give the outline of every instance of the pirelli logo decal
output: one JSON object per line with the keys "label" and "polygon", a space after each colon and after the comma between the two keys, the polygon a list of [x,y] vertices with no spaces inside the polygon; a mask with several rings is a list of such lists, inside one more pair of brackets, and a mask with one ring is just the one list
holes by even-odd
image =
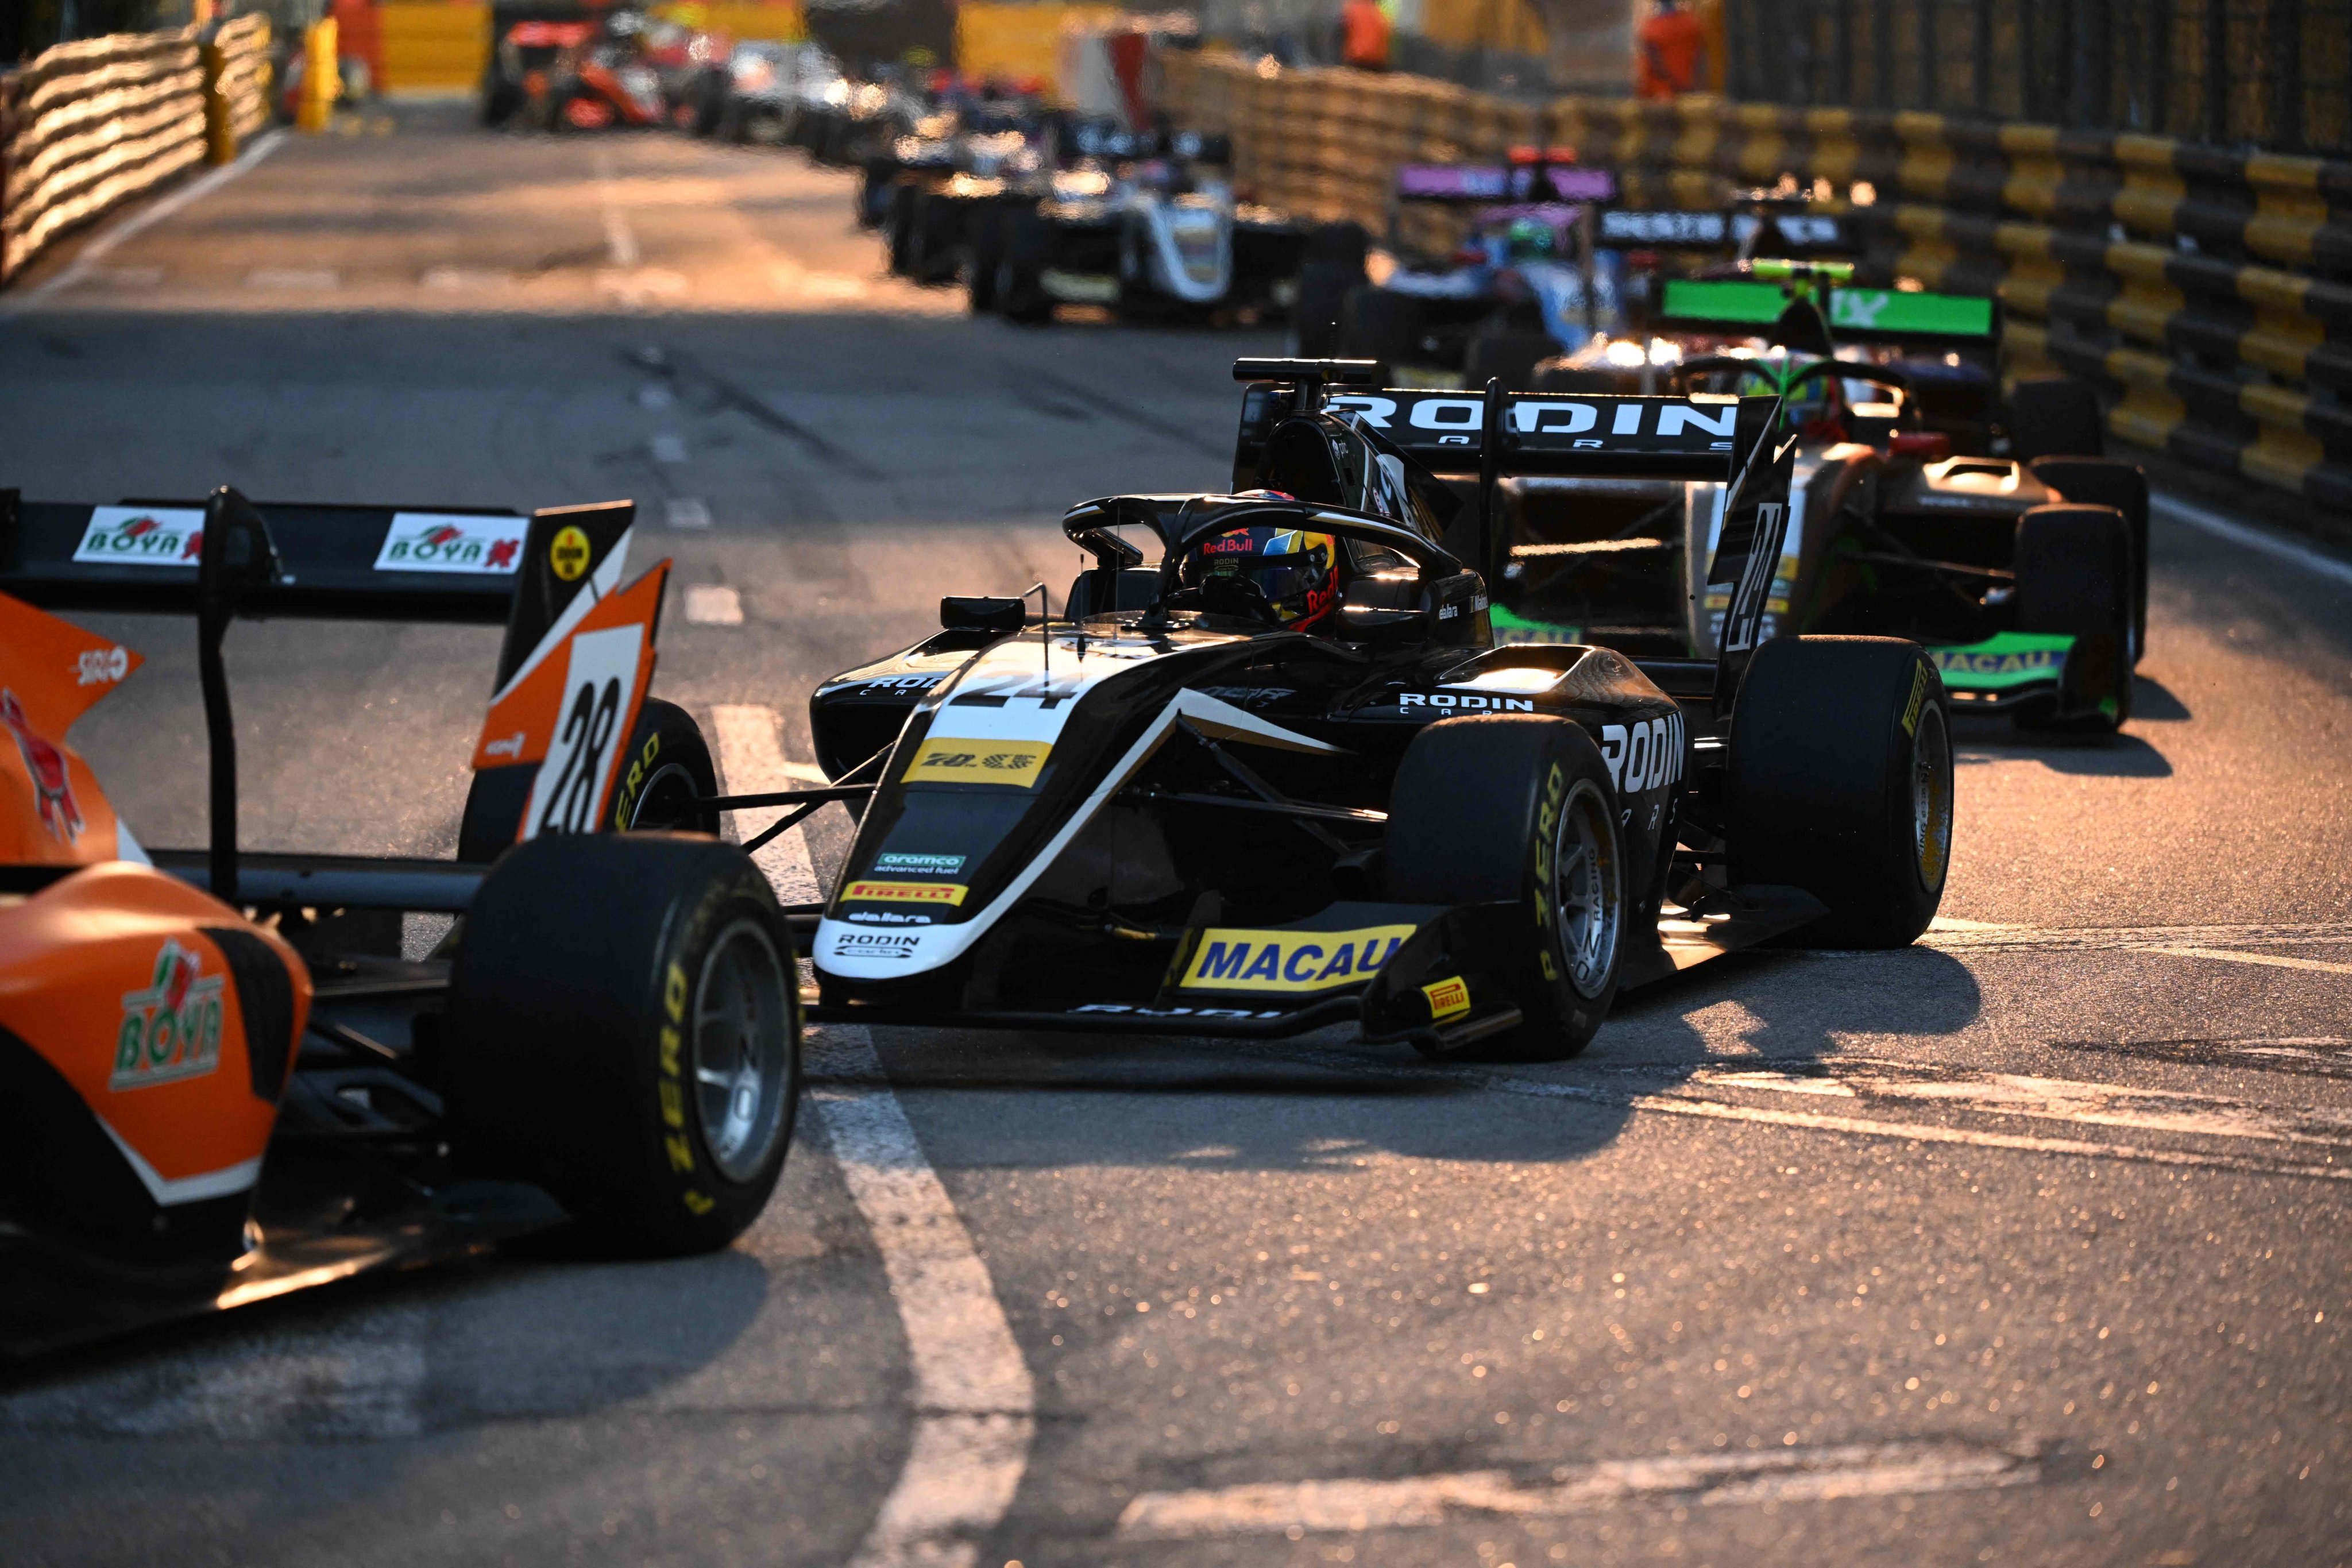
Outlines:
{"label": "pirelli logo decal", "polygon": [[1209,929],[1202,932],[1193,957],[1178,983],[1179,989],[1307,994],[1360,983],[1371,977],[1416,928],[1409,923],[1342,931],[1301,931]]}
{"label": "pirelli logo decal", "polygon": [[968,893],[968,886],[956,884],[874,880],[856,880],[850,883],[843,893],[844,901],[898,902],[960,906]]}
{"label": "pirelli logo decal", "polygon": [[1468,1012],[1471,1005],[1466,981],[1457,975],[1420,987],[1426,998],[1434,1022],[1443,1022]]}
{"label": "pirelli logo decal", "polygon": [[1025,788],[1034,787],[1052,750],[1051,741],[926,739],[901,777],[907,783],[954,783]]}

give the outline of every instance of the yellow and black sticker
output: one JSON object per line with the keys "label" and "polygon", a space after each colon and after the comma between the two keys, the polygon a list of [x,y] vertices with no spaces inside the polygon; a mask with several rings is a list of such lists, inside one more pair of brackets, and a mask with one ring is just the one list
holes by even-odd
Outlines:
{"label": "yellow and black sticker", "polygon": [[908,902],[960,906],[969,890],[966,885],[953,884],[871,880],[856,880],[849,884],[843,893],[844,901]]}
{"label": "yellow and black sticker", "polygon": [[1466,982],[1458,974],[1420,987],[1429,1003],[1433,1022],[1442,1022],[1469,1011],[1471,1004]]}
{"label": "yellow and black sticker", "polygon": [[1915,667],[1915,679],[1903,721],[1903,730],[1907,734],[1915,734],[1927,687],[1929,666],[1923,661]]}
{"label": "yellow and black sticker", "polygon": [[556,533],[550,546],[550,564],[556,576],[563,582],[575,581],[588,570],[593,552],[587,533],[576,525],[566,525]]}
{"label": "yellow and black sticker", "polygon": [[1049,741],[983,741],[947,738],[925,740],[901,777],[907,783],[959,783],[1027,788],[1034,787],[1053,748]]}
{"label": "yellow and black sticker", "polygon": [[1180,989],[1294,994],[1309,994],[1360,983],[1371,977],[1416,927],[1402,924],[1340,931],[1266,931],[1212,929],[1202,931],[1192,961],[1178,983]]}

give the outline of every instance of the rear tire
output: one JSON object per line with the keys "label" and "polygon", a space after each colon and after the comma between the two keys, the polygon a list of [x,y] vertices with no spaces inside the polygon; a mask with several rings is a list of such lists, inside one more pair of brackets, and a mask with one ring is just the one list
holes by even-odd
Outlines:
{"label": "rear tire", "polygon": [[983,205],[974,213],[971,225],[965,268],[969,310],[975,315],[992,313],[995,308],[997,275],[1003,254],[1002,237],[1006,216],[998,206]]}
{"label": "rear tire", "polygon": [[679,1256],[723,1248],[755,1220],[773,1190],[791,1141],[801,1086],[797,975],[772,889],[740,849],[696,836],[568,836],[538,838],[518,848],[483,882],[457,950],[451,984],[445,1087],[455,1158],[470,1173],[536,1183],[563,1205],[593,1246],[638,1256]]}
{"label": "rear tire", "polygon": [[1813,945],[1893,949],[1911,943],[1933,921],[1948,872],[1953,825],[1953,767],[1948,704],[1938,673],[1916,643],[1880,637],[1807,637],[1769,640],[1756,651],[1736,700],[1726,795],[1734,876],[1738,883],[1797,886],[1822,900],[1830,916],[1804,934]]}
{"label": "rear tire", "polygon": [[1423,314],[1420,300],[1411,296],[1395,294],[1369,284],[1351,289],[1343,299],[1339,323],[1339,357],[1379,361],[1384,376],[1392,380],[1398,366],[1413,363],[1421,353]]}
{"label": "rear tire", "polygon": [[2147,485],[2144,473],[2136,466],[2117,461],[2054,458],[2034,462],[2032,473],[2069,502],[2115,508],[2125,519],[2132,548],[2131,599],[2132,606],[2131,663],[2136,668],[2147,647],[2149,511]]}
{"label": "rear tire", "polygon": [[2103,455],[2105,425],[2095,393],[2089,384],[2069,376],[2027,378],[2017,383],[2011,396],[2009,422],[2012,456],[2021,462],[2047,456],[2098,457]]}
{"label": "rear tire", "polygon": [[[690,714],[675,704],[647,697],[633,728],[604,826],[612,830],[678,830],[717,835],[720,829],[718,811],[688,805],[694,797],[716,797],[719,786],[708,743]],[[495,863],[517,840],[537,769],[527,767],[502,767],[477,771],[469,789],[459,835],[457,860],[476,864]]]}
{"label": "rear tire", "polygon": [[1559,353],[1559,344],[1548,333],[1502,329],[1482,331],[1469,341],[1465,359],[1465,387],[1482,390],[1491,377],[1499,379],[1505,391],[1525,391],[1533,388],[1538,363]]}
{"label": "rear tire", "polygon": [[1465,1054],[1500,1060],[1554,1061],[1580,1054],[1606,1016],[1617,988],[1629,915],[1639,900],[1618,827],[1618,811],[1604,760],[1592,741],[1572,722],[1537,716],[1493,715],[1441,721],[1425,727],[1408,746],[1391,790],[1385,863],[1389,897],[1398,902],[1447,905],[1517,901],[1524,916],[1522,948],[1496,957],[1526,1020],[1516,1031],[1478,1042]]}
{"label": "rear tire", "polygon": [[1003,247],[994,293],[997,308],[1008,321],[1023,325],[1045,325],[1053,320],[1054,301],[1043,288],[1042,274],[1052,255],[1053,235],[1044,217],[1033,209],[1022,208],[1007,214],[1001,229]]}
{"label": "rear tire", "polygon": [[2032,509],[2019,520],[2014,561],[2013,625],[2019,631],[2074,636],[2054,704],[2045,708],[2021,708],[2015,718],[2020,728],[2113,732],[2129,720],[2132,696],[2131,647],[2133,563],[2128,525],[2120,512],[2109,506],[2051,505]]}

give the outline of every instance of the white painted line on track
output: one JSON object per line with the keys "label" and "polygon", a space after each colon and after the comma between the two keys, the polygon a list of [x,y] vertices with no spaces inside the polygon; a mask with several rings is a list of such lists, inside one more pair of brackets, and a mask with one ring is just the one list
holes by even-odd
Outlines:
{"label": "white painted line on track", "polygon": [[1932,1103],[1978,1112],[2153,1131],[2352,1148],[2352,1113],[2322,1107],[2279,1107],[2231,1098],[2016,1074],[1953,1074],[1901,1063],[1840,1059],[1824,1072],[1788,1073],[1768,1070],[1699,1068],[1683,1081],[1700,1088],[1746,1089],[1858,1100],[1875,1098]]}
{"label": "white painted line on track", "polygon": [[[733,794],[779,793],[793,788],[800,781],[793,776],[780,747],[778,713],[766,706],[717,705],[711,710],[724,787]],[[763,847],[752,857],[786,904],[814,903],[822,896],[800,831],[793,829]],[[747,841],[757,830],[750,821],[740,821],[739,839]],[[740,819],[750,814],[735,813]]]}
{"label": "white painted line on track", "polygon": [[2313,1164],[2066,1138],[2059,1138],[1749,1106],[1665,1094],[1624,1093],[1601,1087],[1499,1077],[1487,1078],[1488,1085],[1503,1092],[1537,1098],[1574,1100],[1610,1106],[1703,1119],[1743,1121],[1927,1143],[1943,1143],[2275,1175],[2296,1175],[2326,1180],[2352,1181],[2352,1164]]}
{"label": "white painted line on track", "polygon": [[244,280],[246,287],[257,289],[320,292],[335,290],[341,287],[341,274],[334,269],[278,267],[266,267],[250,269]]}
{"label": "white painted line on track", "polygon": [[648,451],[656,463],[673,466],[688,462],[688,455],[683,437],[674,432],[663,432],[653,435],[648,443]]}
{"label": "white painted line on track", "polygon": [[[675,529],[707,530],[712,526],[713,520],[710,509],[706,501],[696,498],[674,498],[665,501],[664,513],[666,525]],[[681,445],[679,457],[683,459],[683,449]]]}
{"label": "white painted line on track", "polygon": [[2352,964],[2264,953],[2182,945],[2161,945],[2145,950],[2168,955],[2338,974],[2352,975]]}
{"label": "white painted line on track", "polygon": [[288,132],[274,128],[256,138],[237,159],[151,203],[89,241],[66,268],[14,301],[0,301],[0,315],[37,306],[84,279],[92,268],[122,243],[244,174],[284,144]]}
{"label": "white painted line on track", "polygon": [[615,174],[611,153],[599,149],[594,155],[593,166],[608,258],[614,268],[634,269],[641,264],[641,252],[636,239],[620,206],[614,187]]}
{"label": "white painted line on track", "polygon": [[[913,1362],[915,1417],[908,1459],[851,1563],[851,1568],[974,1568],[982,1539],[1001,1521],[1018,1491],[1034,1430],[1035,1387],[982,1262],[887,1082],[865,1027],[821,1025],[807,1041],[814,1086],[809,1090],[847,1185],[882,1257]],[[778,742],[778,715],[769,708],[742,705],[714,708],[726,790],[758,794],[793,783]],[[803,833],[797,828],[775,839],[758,858],[786,903],[813,900],[816,881]]]}
{"label": "white painted line on track", "polygon": [[2206,948],[2290,945],[2352,945],[2352,923],[2334,922],[2295,924],[2210,925],[2132,928],[2055,927],[1939,922],[1914,944],[1946,952],[1996,948],[2035,948],[2069,951],[2121,951],[2185,945]]}
{"label": "white painted line on track", "polygon": [[2037,1457],[1958,1442],[1917,1441],[1643,1458],[1559,1467],[1547,1482],[1522,1482],[1507,1470],[1493,1469],[1378,1480],[1353,1479],[1251,1484],[1195,1491],[1140,1493],[1122,1511],[1116,1532],[1122,1539],[1176,1541],[1237,1535],[1330,1533],[1589,1514],[1632,1503],[1664,1507],[1764,1505],[1853,1498],[1994,1489],[2032,1484],[2042,1479]]}
{"label": "white painted line on track", "polygon": [[2150,509],[2155,514],[2195,528],[2214,536],[2272,557],[2346,586],[2352,586],[2352,563],[2319,552],[2264,530],[2251,527],[2189,502],[2165,494],[2151,493]]}
{"label": "white painted line on track", "polygon": [[687,587],[685,600],[686,617],[692,624],[727,626],[742,625],[744,618],[740,595],[734,587],[723,585],[698,584]]}

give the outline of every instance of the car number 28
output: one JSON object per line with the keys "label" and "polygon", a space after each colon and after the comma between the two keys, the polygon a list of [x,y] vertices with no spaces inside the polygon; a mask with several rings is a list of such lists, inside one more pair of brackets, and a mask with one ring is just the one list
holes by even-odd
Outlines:
{"label": "car number 28", "polygon": [[584,832],[593,825],[613,769],[620,723],[627,710],[637,674],[644,628],[633,625],[578,635],[572,638],[562,707],[525,817],[525,838],[545,832]]}

